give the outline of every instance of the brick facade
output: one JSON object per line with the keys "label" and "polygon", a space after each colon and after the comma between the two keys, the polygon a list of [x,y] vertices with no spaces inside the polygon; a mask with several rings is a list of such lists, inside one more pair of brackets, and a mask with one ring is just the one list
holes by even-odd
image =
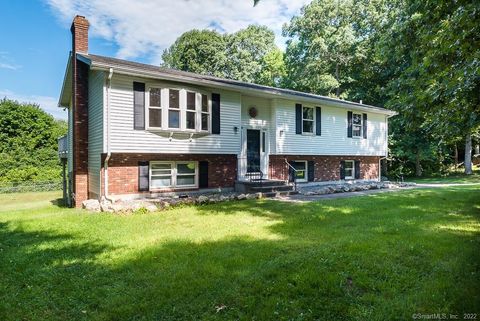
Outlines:
{"label": "brick facade", "polygon": [[74,56],[72,58],[72,76],[73,74],[72,88],[73,98],[72,96],[73,122],[73,175],[72,179],[73,205],[80,208],[82,201],[88,199],[88,85],[89,67],[84,63],[77,60],[75,56],[77,52],[87,53],[88,49],[88,22],[84,17],[76,16],[71,26],[72,38],[72,51]]}
{"label": "brick facade", "polygon": [[[208,161],[208,188],[230,187],[233,188],[237,177],[237,155],[222,155],[218,154],[214,155],[201,154],[159,154],[113,153],[109,161],[108,174],[108,189],[109,195],[138,194],[138,178],[138,163],[142,161]],[[104,181],[103,176],[104,172],[102,169],[102,185]]]}
{"label": "brick facade", "polygon": [[343,160],[355,160],[360,161],[360,179],[369,180],[373,180],[378,179],[380,156],[303,156],[281,155],[270,155],[269,160],[269,176],[273,179],[288,180],[288,167],[285,162],[285,158],[289,161],[301,160],[314,162],[314,175],[315,181],[335,181],[340,180],[340,162]]}

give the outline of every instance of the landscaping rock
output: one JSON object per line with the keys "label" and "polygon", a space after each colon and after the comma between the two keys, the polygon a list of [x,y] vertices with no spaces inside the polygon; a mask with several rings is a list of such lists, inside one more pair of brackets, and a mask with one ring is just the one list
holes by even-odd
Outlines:
{"label": "landscaping rock", "polygon": [[246,199],[256,199],[257,198],[256,194],[247,194],[246,197]]}
{"label": "landscaping rock", "polygon": [[244,194],[240,194],[236,196],[237,201],[238,200],[242,200],[246,199],[246,195]]}
{"label": "landscaping rock", "polygon": [[89,211],[100,212],[101,208],[100,206],[100,202],[98,200],[90,199],[82,202],[82,208]]}
{"label": "landscaping rock", "polygon": [[210,199],[206,196],[202,195],[197,198],[197,202],[200,204],[204,204],[207,203],[213,199]]}

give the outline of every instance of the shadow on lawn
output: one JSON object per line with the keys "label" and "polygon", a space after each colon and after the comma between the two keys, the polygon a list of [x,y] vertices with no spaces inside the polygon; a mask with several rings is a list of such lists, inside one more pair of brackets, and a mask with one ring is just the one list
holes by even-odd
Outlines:
{"label": "shadow on lawn", "polygon": [[[2,281],[0,303],[0,313],[12,320],[20,319],[183,320],[255,319],[260,320],[297,319],[341,320],[362,319],[374,320],[391,319],[410,319],[412,313],[465,312],[479,310],[479,278],[471,274],[479,271],[478,233],[454,233],[450,231],[431,229],[437,223],[458,223],[467,220],[479,221],[478,199],[470,198],[463,208],[452,208],[451,200],[460,197],[458,190],[452,189],[443,200],[435,190],[400,194],[393,209],[390,195],[352,199],[348,202],[333,200],[309,204],[294,204],[269,201],[251,201],[224,203],[199,207],[199,215],[234,215],[240,211],[251,215],[283,221],[270,227],[272,232],[286,236],[280,240],[260,240],[252,237],[240,236],[219,241],[197,243],[175,240],[149,247],[130,258],[107,260],[117,249],[104,244],[86,243],[72,235],[58,235],[41,232],[32,233],[12,228],[3,222],[0,226],[0,236]],[[388,208],[391,217],[382,216]],[[454,210],[457,216],[447,214]]]}

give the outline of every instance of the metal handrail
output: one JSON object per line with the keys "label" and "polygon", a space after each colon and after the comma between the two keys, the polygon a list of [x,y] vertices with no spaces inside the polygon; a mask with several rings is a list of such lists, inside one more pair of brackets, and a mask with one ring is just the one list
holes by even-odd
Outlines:
{"label": "metal handrail", "polygon": [[296,177],[297,169],[296,169],[290,164],[286,158],[284,160],[285,162],[288,166],[290,168],[293,170],[293,178],[294,186],[294,190],[297,191],[297,182]]}

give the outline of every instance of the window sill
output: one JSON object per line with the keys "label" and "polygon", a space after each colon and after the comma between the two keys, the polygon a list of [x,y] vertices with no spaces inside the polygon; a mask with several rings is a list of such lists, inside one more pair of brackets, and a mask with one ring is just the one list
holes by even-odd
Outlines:
{"label": "window sill", "polygon": [[315,134],[314,133],[306,132],[302,132],[302,134],[300,135],[305,136],[315,136]]}
{"label": "window sill", "polygon": [[155,188],[151,188],[150,187],[149,192],[163,192],[176,191],[187,190],[198,189],[199,187],[194,185],[190,185],[189,186],[175,187],[171,187]]}

